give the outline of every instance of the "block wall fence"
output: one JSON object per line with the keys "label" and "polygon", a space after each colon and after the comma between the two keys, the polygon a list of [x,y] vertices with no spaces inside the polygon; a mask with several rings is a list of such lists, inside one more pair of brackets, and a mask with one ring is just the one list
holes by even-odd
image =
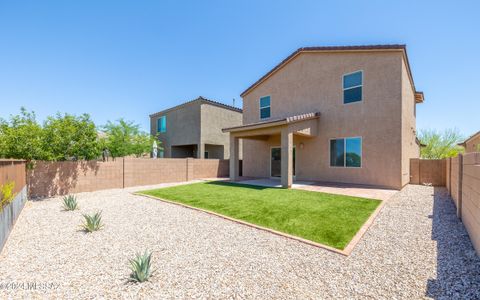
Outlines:
{"label": "block wall fence", "polygon": [[468,153],[451,158],[439,160],[434,160],[412,159],[410,162],[411,184],[423,184],[446,187],[455,205],[457,211],[457,215],[462,221],[469,235],[473,245],[478,254],[480,255],[480,153]]}
{"label": "block wall fence", "polygon": [[446,159],[446,173],[450,175],[446,186],[454,202],[457,209],[457,215],[462,221],[471,239],[473,245],[480,256],[480,153],[468,153],[457,157]]}
{"label": "block wall fence", "polygon": [[436,186],[446,186],[446,160],[430,159],[410,159],[410,184],[426,184]]}
{"label": "block wall fence", "polygon": [[39,161],[33,169],[28,171],[27,177],[29,198],[39,198],[74,193],[95,191],[104,189],[119,188],[174,182],[188,181],[196,179],[208,178],[229,177],[229,165],[228,160],[210,159],[195,159],[191,158],[179,159],[170,158],[158,159],[134,158],[119,158],[113,161],[104,162],[100,161],[77,161],[49,162]]}

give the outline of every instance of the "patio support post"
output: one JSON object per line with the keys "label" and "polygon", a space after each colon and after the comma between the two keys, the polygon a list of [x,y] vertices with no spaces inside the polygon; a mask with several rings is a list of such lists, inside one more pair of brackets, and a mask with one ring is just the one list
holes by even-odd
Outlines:
{"label": "patio support post", "polygon": [[231,181],[235,181],[239,179],[239,138],[234,136],[230,133],[230,152],[229,165],[230,179]]}
{"label": "patio support post", "polygon": [[286,128],[283,128],[281,134],[281,183],[283,188],[289,188],[292,186],[293,176],[293,133]]}
{"label": "patio support post", "polygon": [[197,153],[197,158],[202,159],[206,158],[204,157],[205,149],[205,144],[203,143],[199,143],[197,148],[198,154]]}

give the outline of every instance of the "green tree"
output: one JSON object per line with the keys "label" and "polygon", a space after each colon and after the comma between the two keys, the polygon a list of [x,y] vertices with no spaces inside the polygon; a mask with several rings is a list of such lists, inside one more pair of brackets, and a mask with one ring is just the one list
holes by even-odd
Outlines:
{"label": "green tree", "polygon": [[0,118],[0,157],[7,158],[33,160],[38,160],[47,158],[43,146],[43,130],[36,120],[35,112],[29,112],[24,108],[22,107],[19,115],[11,115],[9,121]]}
{"label": "green tree", "polygon": [[440,159],[444,158],[453,157],[462,152],[463,148],[457,144],[463,140],[463,137],[459,131],[460,130],[456,129],[447,129],[442,132],[435,130],[429,129],[420,131],[419,140],[426,146],[421,148],[421,157],[428,159]]}
{"label": "green tree", "polygon": [[120,119],[114,123],[110,121],[105,125],[103,126],[103,130],[106,136],[102,139],[102,145],[108,149],[112,157],[119,157],[131,155],[134,155],[138,157],[151,152],[153,142],[156,138],[140,131],[139,125],[129,121],[125,121],[124,119]]}
{"label": "green tree", "polygon": [[96,127],[88,114],[77,116],[57,113],[54,117],[48,117],[43,126],[43,147],[48,160],[60,161],[65,160],[91,160],[99,157],[101,153]]}

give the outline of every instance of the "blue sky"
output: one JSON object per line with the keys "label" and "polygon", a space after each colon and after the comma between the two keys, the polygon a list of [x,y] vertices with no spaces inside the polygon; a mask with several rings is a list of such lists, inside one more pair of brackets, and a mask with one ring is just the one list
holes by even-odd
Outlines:
{"label": "blue sky", "polygon": [[417,108],[417,128],[459,128],[465,136],[480,130],[479,96],[480,76],[480,1],[219,1],[0,1],[0,118],[18,112],[21,105],[35,111],[40,121],[58,111],[78,114],[89,113],[98,125],[123,117],[141,124],[143,129],[148,130],[149,114],[194,98],[200,95],[229,104],[236,98],[241,107],[241,92],[297,48],[307,46],[381,44],[396,43],[407,44],[409,57],[417,89],[425,92],[426,102]]}

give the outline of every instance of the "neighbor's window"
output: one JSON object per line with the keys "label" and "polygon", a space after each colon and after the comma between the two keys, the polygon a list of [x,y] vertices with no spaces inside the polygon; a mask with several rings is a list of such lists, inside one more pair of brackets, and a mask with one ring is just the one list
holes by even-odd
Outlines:
{"label": "neighbor's window", "polygon": [[361,167],[362,153],[362,140],[359,136],[354,138],[336,139],[330,140],[330,166],[335,167]]}
{"label": "neighbor's window", "polygon": [[204,158],[207,159],[209,158],[209,153],[210,152],[206,151],[204,153]]}
{"label": "neighbor's window", "polygon": [[268,118],[271,116],[270,105],[270,96],[260,97],[260,119],[263,119]]}
{"label": "neighbor's window", "polygon": [[343,94],[344,104],[355,102],[362,101],[363,76],[363,71],[359,71],[354,73],[343,75]]}
{"label": "neighbor's window", "polygon": [[162,116],[158,119],[157,120],[157,132],[166,132],[166,116]]}

